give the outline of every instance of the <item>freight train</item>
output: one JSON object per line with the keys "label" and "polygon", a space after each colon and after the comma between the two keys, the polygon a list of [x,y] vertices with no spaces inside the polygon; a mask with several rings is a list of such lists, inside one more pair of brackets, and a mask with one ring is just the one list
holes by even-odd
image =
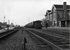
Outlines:
{"label": "freight train", "polygon": [[48,27],[48,23],[44,21],[38,20],[36,21],[34,21],[24,26],[24,27],[28,28],[32,28],[41,29],[42,27],[46,27],[47,28]]}

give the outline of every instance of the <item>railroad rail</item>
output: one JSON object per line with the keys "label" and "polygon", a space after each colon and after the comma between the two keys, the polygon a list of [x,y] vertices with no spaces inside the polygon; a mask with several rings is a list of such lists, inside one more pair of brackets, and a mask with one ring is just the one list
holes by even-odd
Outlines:
{"label": "railroad rail", "polygon": [[13,30],[8,30],[4,32],[0,33],[0,39],[4,38],[12,34],[13,33],[17,32],[19,30],[17,29],[11,29]]}
{"label": "railroad rail", "polygon": [[[27,28],[27,29],[36,31],[37,32],[43,33],[44,34],[48,34],[48,35],[60,38],[66,39],[70,40],[69,38],[70,34],[69,30],[68,32],[63,31],[61,32],[62,31],[57,31],[56,29],[56,31],[49,29],[51,30],[46,29],[48,30],[39,29],[35,29]],[[65,33],[66,33],[66,34],[65,35]]]}
{"label": "railroad rail", "polygon": [[26,29],[26,31],[33,35],[37,38],[44,42],[45,43],[49,45],[54,49],[51,50],[69,50],[69,46],[70,48],[69,43],[70,45],[68,38],[66,41],[66,39],[53,36],[46,34],[44,34],[40,32],[33,30]]}

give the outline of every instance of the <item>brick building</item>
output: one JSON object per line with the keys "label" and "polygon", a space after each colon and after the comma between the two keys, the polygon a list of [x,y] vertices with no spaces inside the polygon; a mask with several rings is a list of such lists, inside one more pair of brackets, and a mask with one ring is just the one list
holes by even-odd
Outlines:
{"label": "brick building", "polygon": [[50,27],[51,26],[55,26],[64,27],[70,27],[70,5],[67,5],[65,1],[63,4],[64,5],[53,5],[52,10],[47,10],[47,11],[45,16],[47,21],[48,19],[51,23]]}

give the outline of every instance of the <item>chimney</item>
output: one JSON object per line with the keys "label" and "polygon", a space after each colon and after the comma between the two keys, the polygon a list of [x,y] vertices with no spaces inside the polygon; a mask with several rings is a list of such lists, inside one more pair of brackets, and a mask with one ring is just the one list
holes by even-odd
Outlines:
{"label": "chimney", "polygon": [[63,2],[63,7],[64,13],[64,17],[65,19],[67,14],[65,13],[67,13],[66,10],[67,12],[66,7],[66,2]]}
{"label": "chimney", "polygon": [[66,10],[66,2],[63,2],[63,9]]}

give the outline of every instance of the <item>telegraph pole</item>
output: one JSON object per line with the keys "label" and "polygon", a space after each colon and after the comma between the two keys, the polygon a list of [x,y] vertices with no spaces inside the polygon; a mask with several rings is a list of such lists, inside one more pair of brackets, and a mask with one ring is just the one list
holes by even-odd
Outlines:
{"label": "telegraph pole", "polygon": [[5,21],[5,15],[4,17],[4,23]]}

